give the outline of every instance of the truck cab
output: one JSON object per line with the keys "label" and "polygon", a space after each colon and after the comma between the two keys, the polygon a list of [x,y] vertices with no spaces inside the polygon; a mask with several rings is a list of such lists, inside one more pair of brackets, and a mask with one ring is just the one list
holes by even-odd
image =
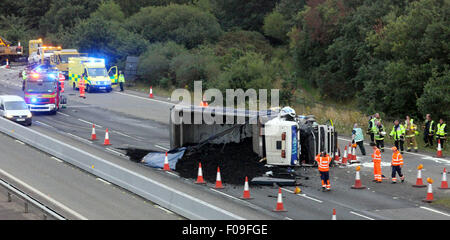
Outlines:
{"label": "truck cab", "polygon": [[69,69],[69,58],[74,58],[82,56],[80,55],[85,55],[87,54],[82,54],[77,51],[79,50],[73,49],[63,49],[59,51],[55,51],[53,55],[50,58],[50,63],[51,65],[55,65],[58,70],[64,75],[65,79],[69,79],[68,75]]}
{"label": "truck cab", "polygon": [[23,83],[24,99],[29,108],[31,112],[47,112],[51,114],[55,114],[60,108],[65,107],[66,101],[65,97],[61,95],[61,89],[59,79],[59,72],[56,68],[52,67],[46,67],[41,65],[34,69],[30,71],[26,79]]}
{"label": "truck cab", "polygon": [[118,79],[116,75],[110,73],[117,72],[117,66],[111,67],[110,71],[106,71],[105,60],[100,58],[84,57],[72,58],[72,56],[69,60],[69,83],[75,91],[79,86],[79,80],[83,77],[87,93],[88,92],[99,91],[104,91],[108,92],[112,91],[113,84],[117,84]]}
{"label": "truck cab", "polygon": [[50,64],[50,59],[53,54],[57,51],[61,50],[61,47],[45,46],[41,46],[43,47],[38,47],[36,51],[31,54],[28,59],[28,63],[31,65],[40,64]]}

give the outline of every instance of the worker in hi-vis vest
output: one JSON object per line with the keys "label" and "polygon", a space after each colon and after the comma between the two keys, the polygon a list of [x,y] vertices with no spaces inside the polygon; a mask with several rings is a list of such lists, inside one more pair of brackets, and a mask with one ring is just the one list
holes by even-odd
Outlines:
{"label": "worker in hi-vis vest", "polygon": [[440,141],[441,147],[444,148],[444,144],[446,139],[447,133],[446,122],[445,124],[443,118],[440,118],[440,120],[438,124],[437,123],[436,137],[437,141]]}
{"label": "worker in hi-vis vest", "polygon": [[118,80],[120,88],[121,93],[122,92],[124,91],[124,87],[125,79],[124,75],[121,70],[120,72],[119,70],[119,75]]}
{"label": "worker in hi-vis vest", "polygon": [[316,156],[315,161],[316,161],[318,165],[318,169],[320,174],[322,186],[323,191],[330,191],[331,189],[331,187],[329,177],[329,165],[331,161],[331,157],[327,154],[324,152],[322,152]]}

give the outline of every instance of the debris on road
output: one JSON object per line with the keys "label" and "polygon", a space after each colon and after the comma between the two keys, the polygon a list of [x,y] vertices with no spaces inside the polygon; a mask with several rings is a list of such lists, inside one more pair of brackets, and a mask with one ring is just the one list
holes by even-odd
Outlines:
{"label": "debris on road", "polygon": [[246,138],[243,143],[211,144],[206,144],[199,149],[194,151],[189,148],[184,155],[178,162],[176,166],[176,170],[180,175],[181,177],[195,179],[197,178],[198,168],[198,163],[201,162],[203,171],[203,176],[206,181],[213,183],[216,181],[217,169],[219,165],[221,172],[222,182],[232,184],[241,184],[247,175],[250,180],[255,177],[264,175],[269,170],[264,164],[259,162],[260,158],[257,154],[253,152],[252,147],[251,138]]}

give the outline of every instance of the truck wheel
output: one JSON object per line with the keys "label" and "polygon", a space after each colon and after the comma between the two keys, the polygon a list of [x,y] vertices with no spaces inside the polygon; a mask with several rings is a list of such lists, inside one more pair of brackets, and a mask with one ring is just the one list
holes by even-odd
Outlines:
{"label": "truck wheel", "polygon": [[91,93],[92,91],[92,89],[90,85],[86,85],[86,92]]}
{"label": "truck wheel", "polygon": [[50,115],[55,115],[57,111],[56,109],[51,111],[50,110]]}

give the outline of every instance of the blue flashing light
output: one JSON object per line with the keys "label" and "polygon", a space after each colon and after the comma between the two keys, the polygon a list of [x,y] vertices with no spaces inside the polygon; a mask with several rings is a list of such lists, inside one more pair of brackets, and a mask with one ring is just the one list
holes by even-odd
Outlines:
{"label": "blue flashing light", "polygon": [[38,102],[37,101],[37,100],[34,96],[32,99],[31,97],[31,102],[34,103]]}
{"label": "blue flashing light", "polygon": [[48,77],[52,79],[56,79],[56,74],[48,74]]}

